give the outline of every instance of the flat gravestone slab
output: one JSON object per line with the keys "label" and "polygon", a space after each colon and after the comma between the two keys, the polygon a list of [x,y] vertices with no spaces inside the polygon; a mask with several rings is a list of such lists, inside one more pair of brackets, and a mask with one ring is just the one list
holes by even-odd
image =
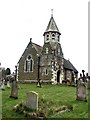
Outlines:
{"label": "flat gravestone slab", "polygon": [[38,110],[38,93],[37,93],[33,91],[29,91],[28,93],[27,91],[26,103],[26,107],[34,110]]}
{"label": "flat gravestone slab", "polygon": [[77,92],[76,90],[77,98],[75,99],[80,100],[86,100],[86,85],[84,83],[80,83],[77,87]]}

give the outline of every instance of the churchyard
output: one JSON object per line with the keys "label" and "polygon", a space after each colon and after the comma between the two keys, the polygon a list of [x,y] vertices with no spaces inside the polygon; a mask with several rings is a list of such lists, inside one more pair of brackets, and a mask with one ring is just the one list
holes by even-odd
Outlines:
{"label": "churchyard", "polygon": [[[19,84],[18,93],[18,99],[16,99],[12,97],[10,97],[11,95],[11,87],[9,88],[5,86],[5,90],[1,90],[0,89],[0,93],[2,91],[2,117],[5,118],[29,118],[33,116],[36,116],[50,118],[88,118],[88,93],[90,92],[90,89],[86,89],[86,93],[85,100],[75,100],[77,99],[77,88],[74,86],[60,85],[42,84],[42,86],[41,88],[36,85],[35,83],[30,83],[32,84]],[[29,107],[31,102],[31,106],[34,107],[37,109],[35,110],[33,110],[28,108],[28,112],[26,113],[25,109],[22,106],[27,105],[25,106]],[[27,96],[31,94],[30,91],[34,91],[34,93],[37,93],[37,96],[34,96],[34,98],[30,100],[28,99],[31,99]],[[33,101],[36,103],[32,106],[32,101]],[[21,106],[21,107],[17,107],[17,106]],[[12,85],[11,83],[10,86]],[[81,89],[83,89],[82,87]],[[19,109],[16,109],[17,108]]]}

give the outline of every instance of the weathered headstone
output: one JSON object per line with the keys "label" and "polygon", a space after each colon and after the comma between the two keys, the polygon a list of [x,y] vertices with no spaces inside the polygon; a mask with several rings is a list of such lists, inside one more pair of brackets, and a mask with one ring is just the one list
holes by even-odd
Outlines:
{"label": "weathered headstone", "polygon": [[10,88],[10,81],[7,81],[7,88]]}
{"label": "weathered headstone", "polygon": [[33,91],[29,91],[31,92],[27,92],[26,103],[26,107],[31,109],[34,110],[38,110],[38,93],[37,93]]}
{"label": "weathered headstone", "polygon": [[84,82],[81,82],[81,83],[77,85],[76,92],[76,100],[80,100],[85,101],[87,100],[86,91],[86,86]]}
{"label": "weathered headstone", "polygon": [[5,90],[5,84],[4,86],[5,81],[6,80],[2,79],[1,87],[0,88],[3,90]]}
{"label": "weathered headstone", "polygon": [[18,88],[17,81],[13,78],[12,82],[11,93],[10,97],[17,99],[18,97]]}
{"label": "weathered headstone", "polygon": [[18,87],[17,74],[17,66],[15,66],[15,74],[13,74],[11,78],[12,80],[12,85],[11,92],[11,96],[9,97],[12,97],[16,99],[18,98]]}

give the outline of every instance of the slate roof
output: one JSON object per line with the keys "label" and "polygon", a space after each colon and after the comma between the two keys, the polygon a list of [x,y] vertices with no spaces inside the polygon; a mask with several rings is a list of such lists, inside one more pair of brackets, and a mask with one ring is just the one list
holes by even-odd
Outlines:
{"label": "slate roof", "polygon": [[59,32],[57,33],[61,34],[59,31],[58,27],[57,26],[53,17],[53,15],[50,19],[50,20],[46,29],[45,33],[50,31],[55,32]]}
{"label": "slate roof", "polygon": [[78,72],[76,69],[69,60],[64,59],[64,68],[74,71],[75,73],[79,73]]}
{"label": "slate roof", "polygon": [[38,53],[40,54],[42,50],[42,46],[39,45],[35,43],[32,43],[32,44],[35,48]]}
{"label": "slate roof", "polygon": [[38,54],[40,54],[42,50],[42,46],[39,45],[35,43],[31,42],[29,42],[27,46],[22,55],[18,62],[19,63],[22,57],[25,53],[25,52],[29,47],[31,43],[32,45],[36,50]]}

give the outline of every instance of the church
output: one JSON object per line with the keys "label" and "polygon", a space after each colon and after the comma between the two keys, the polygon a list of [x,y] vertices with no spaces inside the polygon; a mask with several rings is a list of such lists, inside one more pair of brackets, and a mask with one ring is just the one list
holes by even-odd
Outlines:
{"label": "church", "polygon": [[18,62],[18,80],[24,82],[24,81],[29,82],[37,82],[37,80],[41,80],[43,82],[52,82],[50,83],[55,84],[59,83],[62,84],[64,80],[65,81],[69,82],[70,84],[74,82],[77,78],[78,76],[78,72],[76,68],[74,66],[70,61],[65,59],[64,56],[60,42],[60,38],[61,34],[58,28],[54,19],[53,14],[51,14],[51,17],[46,29],[43,35],[44,39],[44,42],[43,46],[41,46],[37,44],[32,41],[32,38],[30,38],[30,41],[25,49],[25,50],[22,55]]}

